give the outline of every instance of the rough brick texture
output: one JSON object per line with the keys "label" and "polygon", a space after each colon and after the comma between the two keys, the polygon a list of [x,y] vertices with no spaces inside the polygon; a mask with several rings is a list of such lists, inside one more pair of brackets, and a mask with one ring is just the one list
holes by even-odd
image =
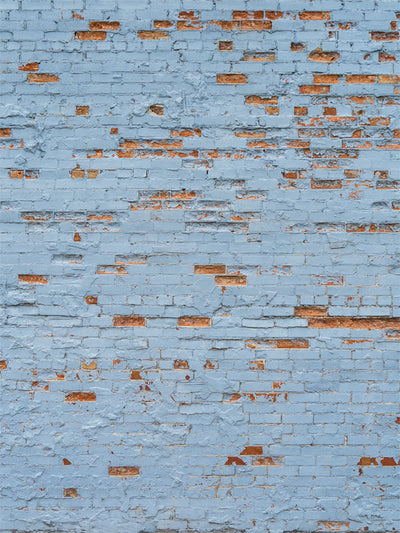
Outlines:
{"label": "rough brick texture", "polygon": [[400,2],[390,0],[1,0],[1,104],[0,109],[3,333],[0,353],[1,411],[0,533],[181,533],[391,532],[400,530],[399,488],[400,198],[400,97],[399,44]]}

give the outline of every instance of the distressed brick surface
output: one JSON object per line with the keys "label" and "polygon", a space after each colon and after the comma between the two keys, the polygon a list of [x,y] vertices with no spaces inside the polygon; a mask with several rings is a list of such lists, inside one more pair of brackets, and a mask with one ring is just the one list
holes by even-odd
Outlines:
{"label": "distressed brick surface", "polygon": [[399,282],[400,140],[399,1],[384,0],[1,0],[0,170],[2,221],[2,342],[0,350],[1,414],[0,533],[181,533],[386,532],[399,532],[400,418],[399,396],[400,290]]}

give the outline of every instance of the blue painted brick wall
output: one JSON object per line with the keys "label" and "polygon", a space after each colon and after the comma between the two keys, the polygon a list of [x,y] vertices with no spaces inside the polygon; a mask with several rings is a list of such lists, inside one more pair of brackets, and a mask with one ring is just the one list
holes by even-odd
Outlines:
{"label": "blue painted brick wall", "polygon": [[3,329],[1,355],[1,466],[0,531],[69,533],[236,532],[399,531],[400,420],[399,397],[400,288],[399,283],[400,136],[399,1],[374,0],[1,0],[1,103],[0,107]]}

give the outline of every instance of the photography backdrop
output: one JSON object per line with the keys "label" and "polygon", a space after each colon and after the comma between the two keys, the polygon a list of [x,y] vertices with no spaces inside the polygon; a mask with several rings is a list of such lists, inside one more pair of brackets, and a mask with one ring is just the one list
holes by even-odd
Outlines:
{"label": "photography backdrop", "polygon": [[1,0],[1,98],[0,115],[3,297],[5,305],[1,355],[1,456],[0,532],[7,533],[272,532],[390,532],[400,530],[399,367],[400,325],[400,195],[400,138],[399,1],[374,0]]}

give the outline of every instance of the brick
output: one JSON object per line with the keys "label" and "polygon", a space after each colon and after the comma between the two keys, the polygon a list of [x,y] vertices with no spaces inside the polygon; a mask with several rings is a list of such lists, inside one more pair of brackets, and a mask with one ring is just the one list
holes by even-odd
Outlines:
{"label": "brick", "polygon": [[89,29],[92,30],[116,31],[120,29],[120,22],[116,21],[90,21],[89,24]]}
{"label": "brick", "polygon": [[234,48],[234,43],[231,41],[219,41],[218,46],[220,51],[232,51]]}
{"label": "brick", "polygon": [[324,329],[331,328],[339,328],[362,329],[370,330],[395,328],[400,326],[400,318],[382,317],[370,317],[366,318],[362,317],[337,317],[311,318],[308,319],[309,327]]}
{"label": "brick", "polygon": [[392,32],[387,32],[375,31],[370,33],[371,37],[372,40],[381,41],[395,41],[399,40],[399,32],[396,31]]}
{"label": "brick", "polygon": [[329,85],[303,85],[299,87],[300,94],[327,94],[331,91]]}
{"label": "brick", "polygon": [[92,392],[72,392],[66,395],[65,401],[70,402],[92,402],[96,401],[96,394]]}
{"label": "brick", "polygon": [[47,74],[42,73],[40,74],[28,74],[28,81],[32,83],[50,83],[59,82],[59,78],[57,75]]}
{"label": "brick", "polygon": [[264,17],[264,11],[242,11],[236,10],[238,11],[233,11],[232,16],[234,20],[256,20],[254,19],[262,20]]}
{"label": "brick", "polygon": [[256,456],[264,454],[263,453],[263,447],[261,446],[246,446],[240,453],[240,455],[256,455]]}
{"label": "brick", "polygon": [[89,106],[76,106],[76,115],[84,115],[88,116],[89,114]]}
{"label": "brick", "polygon": [[376,76],[374,75],[347,75],[346,78],[346,82],[349,83],[366,84],[375,83],[376,81]]}
{"label": "brick", "polygon": [[194,328],[203,327],[210,327],[211,325],[211,319],[207,317],[197,316],[185,316],[178,318],[178,326],[181,327],[196,327]]}
{"label": "brick", "polygon": [[113,319],[113,325],[116,327],[145,327],[146,325],[146,319],[143,317],[136,315],[115,315]]}
{"label": "brick", "polygon": [[20,283],[39,284],[47,284],[48,282],[47,276],[39,275],[25,275],[20,274],[18,277]]}
{"label": "brick", "polygon": [[37,62],[30,62],[32,63],[27,63],[24,65],[19,66],[18,70],[23,71],[31,72],[35,72],[39,70],[39,63]]}
{"label": "brick", "polygon": [[78,496],[78,494],[77,489],[73,488],[66,488],[65,490],[64,488],[63,494],[65,498],[77,498]]}
{"label": "brick", "polygon": [[328,315],[328,308],[324,306],[302,306],[300,307],[296,307],[294,310],[294,316],[301,317],[324,317]]}
{"label": "brick", "polygon": [[181,360],[175,360],[174,363],[174,369],[189,369],[189,365],[187,361]]}
{"label": "brick", "polygon": [[11,129],[9,128],[0,128],[0,138],[7,138],[11,137]]}
{"label": "brick", "polygon": [[149,30],[151,31],[138,31],[137,33],[139,38],[143,40],[158,40],[169,39],[169,33],[166,31],[153,31]]}
{"label": "brick", "polygon": [[308,59],[311,61],[328,63],[332,63],[337,61],[340,59],[340,55],[338,52],[328,51],[324,51],[320,48],[318,48],[314,50],[308,55]]}
{"label": "brick", "polygon": [[247,83],[248,80],[246,75],[242,74],[218,74],[217,77],[217,83],[220,84],[242,84]]}
{"label": "brick", "polygon": [[210,265],[194,265],[194,274],[201,275],[210,275],[225,274],[226,272],[226,266],[221,264],[212,264]]}
{"label": "brick", "polygon": [[218,286],[243,286],[247,285],[247,277],[243,275],[217,275],[215,278],[215,284]]}
{"label": "brick", "polygon": [[76,32],[75,33],[75,39],[79,40],[92,41],[100,41],[105,40],[107,35],[105,31],[78,31]]}
{"label": "brick", "polygon": [[302,20],[330,20],[330,12],[326,11],[303,11],[299,13],[299,19]]}
{"label": "brick", "polygon": [[113,466],[115,467],[110,467],[108,468],[108,472],[109,476],[116,477],[127,478],[132,477],[136,477],[140,475],[140,468],[136,466]]}

